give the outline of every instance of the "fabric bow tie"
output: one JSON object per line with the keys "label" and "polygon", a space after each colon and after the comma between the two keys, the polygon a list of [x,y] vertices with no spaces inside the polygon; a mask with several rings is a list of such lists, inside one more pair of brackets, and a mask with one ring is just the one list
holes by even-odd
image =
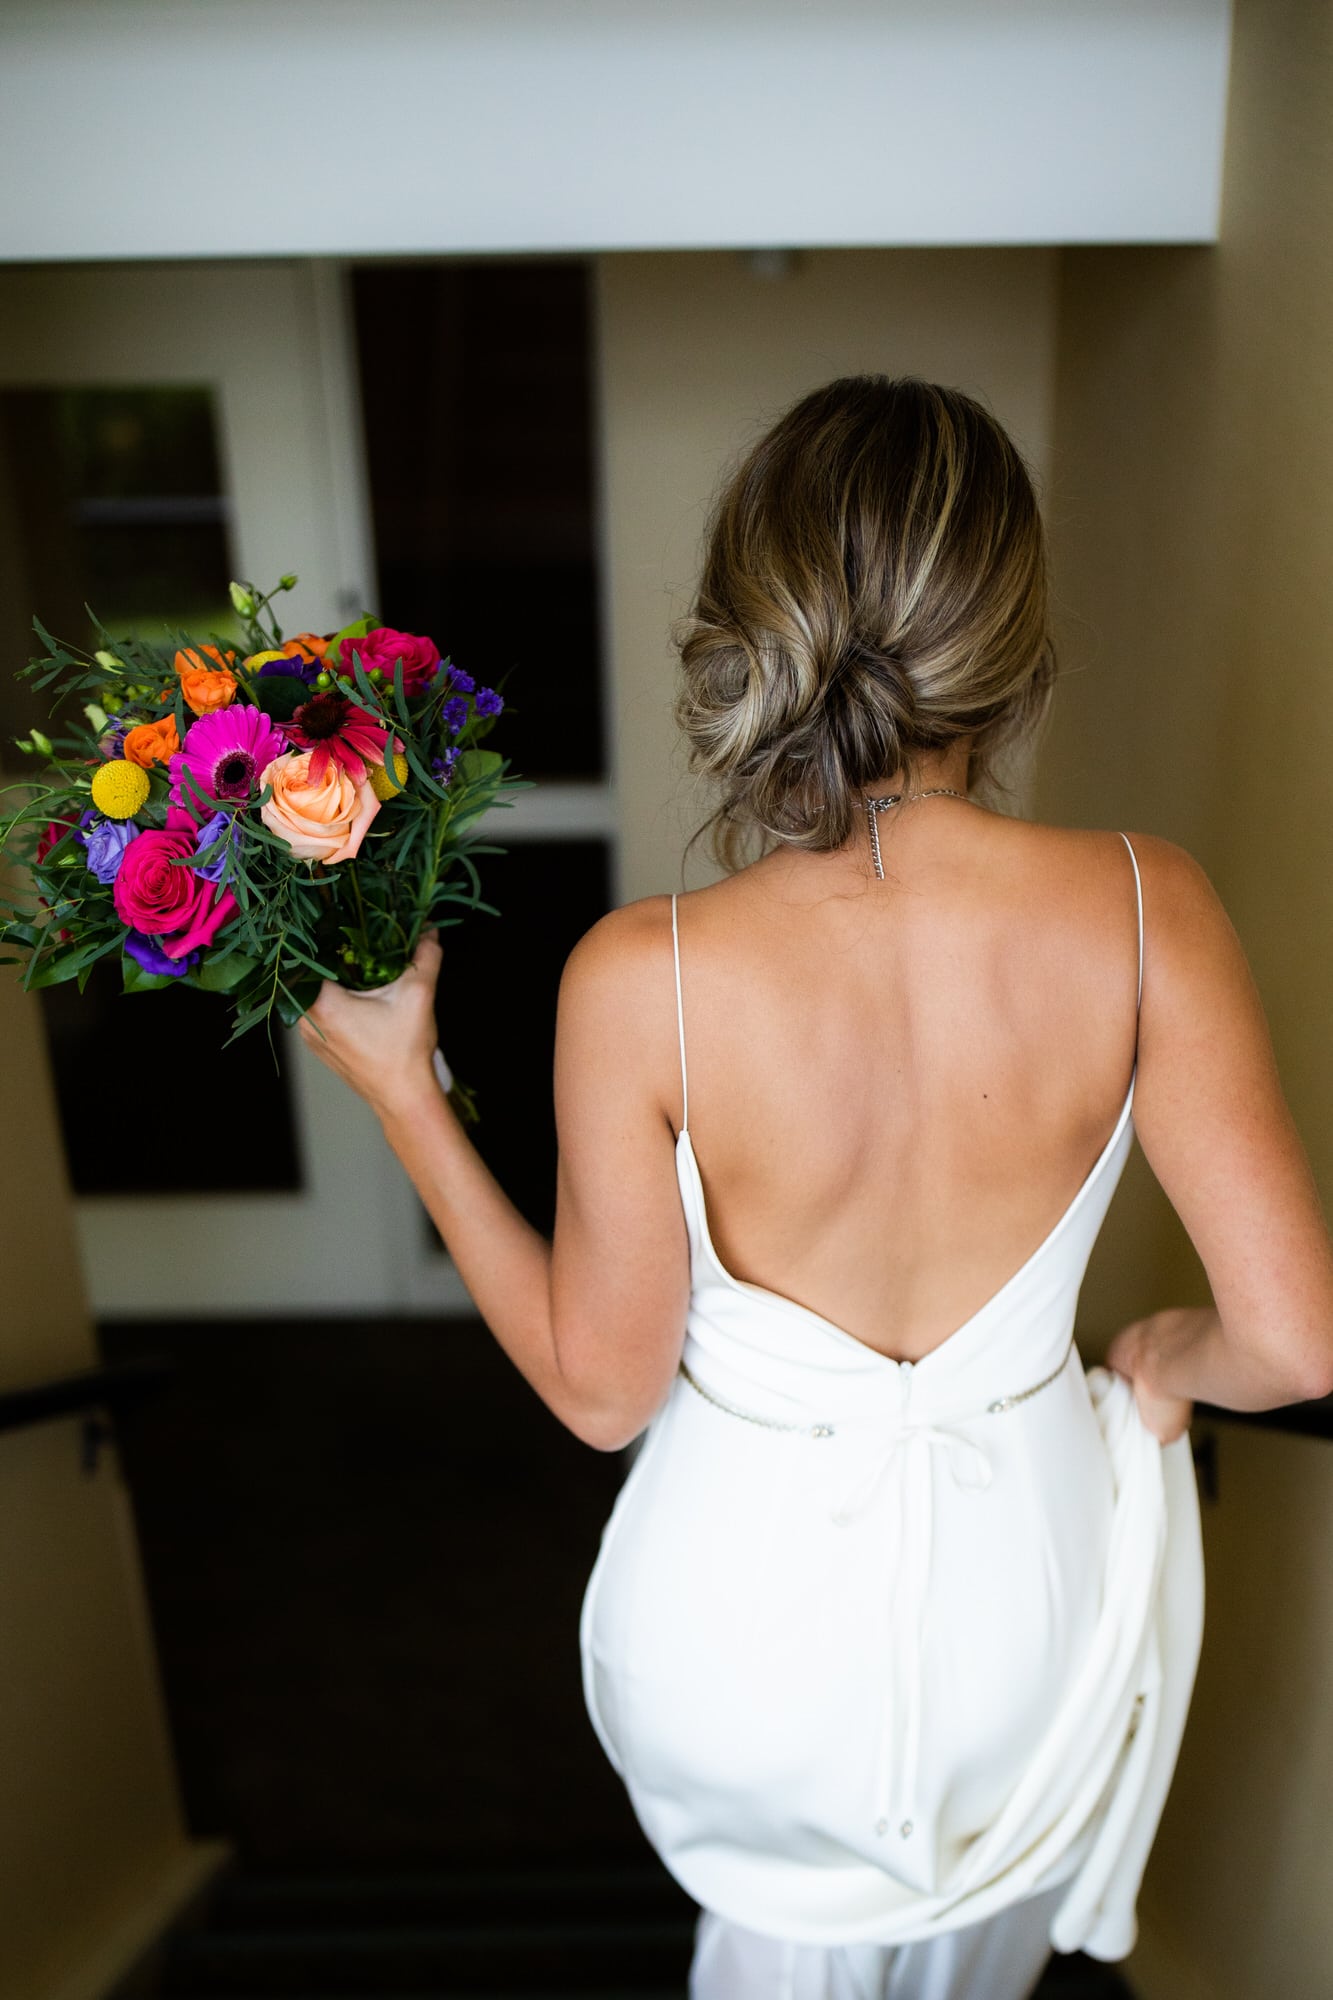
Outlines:
{"label": "fabric bow tie", "polygon": [[846,1525],[865,1509],[903,1446],[919,1440],[929,1448],[944,1448],[955,1483],[963,1489],[982,1490],[991,1484],[993,1471],[990,1459],[981,1446],[961,1432],[933,1424],[903,1420],[877,1439],[868,1464],[833,1511],[832,1518],[837,1525]]}

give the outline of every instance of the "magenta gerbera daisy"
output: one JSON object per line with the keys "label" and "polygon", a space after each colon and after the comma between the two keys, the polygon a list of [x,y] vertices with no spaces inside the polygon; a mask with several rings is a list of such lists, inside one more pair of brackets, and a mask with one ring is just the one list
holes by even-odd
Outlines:
{"label": "magenta gerbera daisy", "polygon": [[194,785],[215,800],[245,802],[256,788],[259,775],[269,762],[286,752],[287,743],[265,712],[255,706],[235,704],[199,717],[186,732],[182,749],[169,759],[172,802],[186,807],[199,822],[208,818],[214,809],[198,800],[185,784],[183,773],[187,772]]}
{"label": "magenta gerbera daisy", "polygon": [[389,731],[367,712],[356,707],[348,698],[333,691],[316,693],[294,711],[291,720],[280,725],[287,738],[300,749],[313,752],[309,772],[312,783],[320,783],[331,760],[341,767],[356,786],[366,783],[368,763],[384,764]]}

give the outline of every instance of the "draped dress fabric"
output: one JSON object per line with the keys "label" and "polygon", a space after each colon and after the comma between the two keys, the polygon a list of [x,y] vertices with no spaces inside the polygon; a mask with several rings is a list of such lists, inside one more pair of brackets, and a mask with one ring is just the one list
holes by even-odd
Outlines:
{"label": "draped dress fabric", "polygon": [[[689,1130],[676,898],[672,902],[684,1109],[675,1157],[693,1270],[681,1370],[649,1427],[608,1520],[584,1600],[580,1631],[585,1696],[593,1725],[652,1846],[703,1912],[701,1927],[723,1924],[795,1947],[879,1948],[982,1935],[986,1920],[1020,1905],[1042,1912],[1051,1949],[1118,1960],[1135,1944],[1137,1894],[1177,1758],[1203,1631],[1203,1569],[1197,1493],[1188,1436],[1163,1447],[1141,1422],[1128,1381],[1100,1366],[1085,1370],[1073,1341],[1074,1314],[1088,1258],[1132,1145],[1134,1077],[1105,1148],[1056,1226],[1009,1280],[941,1345],[915,1363],[895,1361],[794,1300],[729,1274],[715,1252]],[[1134,863],[1142,991],[1143,909],[1137,859]]]}

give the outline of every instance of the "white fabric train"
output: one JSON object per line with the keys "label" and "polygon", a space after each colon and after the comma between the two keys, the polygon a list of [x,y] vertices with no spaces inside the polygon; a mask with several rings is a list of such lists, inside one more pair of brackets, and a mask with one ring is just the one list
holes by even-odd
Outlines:
{"label": "white fabric train", "polygon": [[902,1943],[976,1923],[1019,1899],[1065,1883],[1049,1932],[1053,1948],[1117,1960],[1136,1942],[1136,1898],[1177,1758],[1203,1634],[1203,1568],[1197,1493],[1188,1437],[1164,1448],[1144,1427],[1125,1379],[1081,1362],[1071,1336],[1085,1266],[1133,1142],[1133,1077],[1114,1131],[1075,1199],[1039,1248],[977,1313],[916,1365],[895,1362],[793,1300],[729,1275],[714,1252],[685,1110],[675,1156],[694,1272],[681,1374],[652,1422],[614,1506],[585,1595],[580,1634],[588,1713],[646,1834],[673,1875],[703,1908],[758,1933],[807,1944]]}

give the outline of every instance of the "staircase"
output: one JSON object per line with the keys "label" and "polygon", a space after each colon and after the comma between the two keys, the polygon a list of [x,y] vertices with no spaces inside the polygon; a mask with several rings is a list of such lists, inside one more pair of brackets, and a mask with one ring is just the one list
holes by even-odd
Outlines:
{"label": "staircase", "polygon": [[696,1908],[663,1871],[612,1865],[597,1867],[486,1870],[378,1877],[239,1874],[217,1886],[204,1927],[171,1938],[149,1993],[176,2000],[320,2000],[352,1995],[357,2000],[548,2000],[548,1996],[597,1996],[597,2000],[682,2000],[692,1945]]}
{"label": "staircase", "polygon": [[[239,1873],[217,1884],[203,1922],[170,1937],[151,1966],[115,2000],[388,2000],[684,2000],[696,1909],[665,1872],[634,1864],[374,1876]],[[1053,1959],[1035,2000],[1133,2000],[1132,1990],[1115,1970],[1075,1955]]]}

